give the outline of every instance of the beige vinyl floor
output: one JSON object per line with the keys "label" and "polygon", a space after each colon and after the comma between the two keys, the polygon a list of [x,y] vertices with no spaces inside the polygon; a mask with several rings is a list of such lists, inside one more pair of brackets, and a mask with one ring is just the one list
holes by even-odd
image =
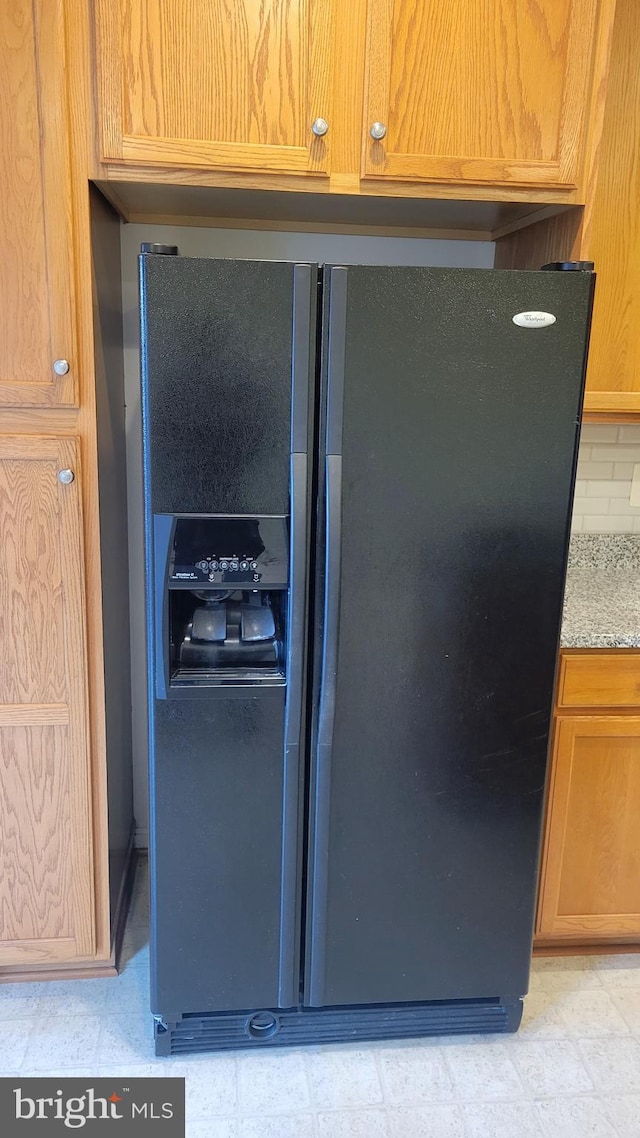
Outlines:
{"label": "beige vinyl floor", "polygon": [[176,1074],[186,1076],[187,1138],[640,1138],[640,955],[546,958],[535,960],[522,1028],[516,1036],[452,1037],[425,1040],[205,1055],[170,1060],[154,1058],[148,999],[147,877],[143,861],[136,880],[132,913],[125,937],[125,967],[119,978],[0,986],[0,1075],[76,1074],[88,1077]]}

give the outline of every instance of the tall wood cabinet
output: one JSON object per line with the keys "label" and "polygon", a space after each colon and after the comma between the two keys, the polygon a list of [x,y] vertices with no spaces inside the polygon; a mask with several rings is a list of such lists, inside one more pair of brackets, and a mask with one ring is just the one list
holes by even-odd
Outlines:
{"label": "tall wood cabinet", "polygon": [[104,739],[104,699],[100,599],[99,514],[96,483],[97,445],[91,316],[90,249],[87,237],[80,255],[79,228],[88,233],[89,190],[74,171],[74,122],[70,90],[65,0],[13,0],[0,6],[0,211],[4,252],[0,265],[0,641],[0,980],[114,972],[111,934],[118,907],[110,901],[106,769]]}

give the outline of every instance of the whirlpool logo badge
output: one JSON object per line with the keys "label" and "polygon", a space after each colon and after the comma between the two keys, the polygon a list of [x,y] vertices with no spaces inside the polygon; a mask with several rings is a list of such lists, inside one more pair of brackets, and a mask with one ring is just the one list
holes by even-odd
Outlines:
{"label": "whirlpool logo badge", "polygon": [[150,1077],[124,1080],[63,1078],[4,1078],[0,1079],[0,1133],[3,1138],[28,1138],[79,1131],[90,1136],[99,1133],[105,1138],[111,1133],[126,1138],[142,1138],[146,1135],[165,1138],[185,1138],[185,1083],[183,1078]]}
{"label": "whirlpool logo badge", "polygon": [[550,326],[556,322],[556,316],[549,312],[534,310],[530,310],[517,313],[512,318],[513,323],[522,328],[541,328]]}

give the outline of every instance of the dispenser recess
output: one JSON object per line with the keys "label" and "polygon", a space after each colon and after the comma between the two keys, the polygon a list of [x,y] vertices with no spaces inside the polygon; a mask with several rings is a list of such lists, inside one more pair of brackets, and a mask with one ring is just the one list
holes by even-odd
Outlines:
{"label": "dispenser recess", "polygon": [[154,522],[158,586],[156,590],[158,640],[165,648],[158,662],[157,686],[159,698],[203,693],[214,688],[236,688],[243,690],[252,686],[283,686],[286,682],[286,657],[289,529],[287,517],[263,517],[196,515],[155,515]]}

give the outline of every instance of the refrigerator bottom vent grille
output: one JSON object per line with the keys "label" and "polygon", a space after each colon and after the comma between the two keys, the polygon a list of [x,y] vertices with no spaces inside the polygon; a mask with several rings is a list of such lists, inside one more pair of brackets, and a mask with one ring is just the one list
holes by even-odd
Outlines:
{"label": "refrigerator bottom vent grille", "polygon": [[199,1015],[189,1014],[177,1023],[156,1024],[156,1051],[158,1055],[176,1055],[202,1051],[234,1049],[246,1047],[280,1046],[364,1040],[374,1040],[437,1035],[516,1031],[519,1025],[522,1012],[522,1000],[515,999],[506,1001],[493,1000],[445,1001],[397,1007],[343,1008],[297,1011],[275,1011],[271,1013],[273,1026],[269,1034],[252,1034],[251,1024],[256,1018],[256,1013]]}

